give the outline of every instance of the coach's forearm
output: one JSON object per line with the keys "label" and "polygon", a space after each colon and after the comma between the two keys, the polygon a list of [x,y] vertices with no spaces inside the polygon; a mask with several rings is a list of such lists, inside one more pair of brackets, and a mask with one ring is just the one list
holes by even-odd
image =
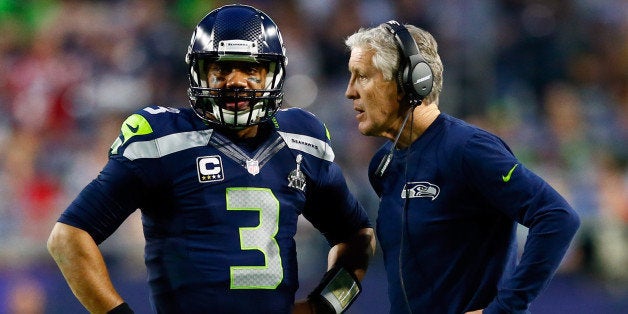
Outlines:
{"label": "coach's forearm", "polygon": [[352,271],[360,281],[361,281],[366,273],[370,259],[374,255],[376,244],[374,230],[371,228],[363,228],[356,233],[353,237],[346,242],[343,242],[336,245],[330,250],[328,257],[328,270],[336,266],[342,266],[349,271]]}
{"label": "coach's forearm", "polygon": [[106,313],[124,301],[116,291],[112,284],[103,258],[99,248],[88,233],[80,229],[61,223],[56,223],[47,242],[48,249],[61,271],[72,291],[77,298],[90,313]]}

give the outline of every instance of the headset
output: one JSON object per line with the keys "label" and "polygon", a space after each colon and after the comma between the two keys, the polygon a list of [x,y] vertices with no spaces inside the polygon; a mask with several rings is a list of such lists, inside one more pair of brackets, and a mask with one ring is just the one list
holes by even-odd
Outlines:
{"label": "headset", "polygon": [[[397,78],[400,88],[406,95],[412,109],[421,103],[424,98],[431,92],[433,83],[433,72],[431,68],[420,52],[418,46],[413,38],[407,28],[395,20],[391,20],[382,25],[391,33],[395,36],[396,41],[400,55],[398,74]],[[408,110],[399,131],[389,152],[381,161],[375,173],[377,176],[382,177],[393,157],[393,151],[406,124],[410,115],[413,110]]]}
{"label": "headset", "polygon": [[391,20],[383,24],[386,29],[395,36],[396,41],[400,54],[400,64],[398,72],[398,82],[403,92],[405,92],[412,107],[419,105],[424,98],[431,92],[433,83],[433,72],[431,68],[420,52],[417,44],[406,27],[395,20]]}

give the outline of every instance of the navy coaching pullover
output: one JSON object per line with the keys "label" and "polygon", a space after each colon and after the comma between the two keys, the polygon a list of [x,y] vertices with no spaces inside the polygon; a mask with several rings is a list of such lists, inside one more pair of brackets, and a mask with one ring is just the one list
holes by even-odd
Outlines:
{"label": "navy coaching pullover", "polygon": [[[533,299],[546,287],[559,265],[579,225],[579,218],[567,202],[547,183],[520,163],[503,141],[496,136],[448,115],[442,113],[419,139],[406,149],[395,151],[393,159],[383,177],[375,177],[374,172],[381,159],[390,149],[391,142],[386,143],[376,154],[370,163],[369,176],[374,189],[381,198],[377,221],[377,234],[383,251],[388,280],[388,290],[392,313],[459,313],[486,308],[484,313],[525,313]],[[517,260],[516,227],[518,223],[530,229],[521,260]]]}

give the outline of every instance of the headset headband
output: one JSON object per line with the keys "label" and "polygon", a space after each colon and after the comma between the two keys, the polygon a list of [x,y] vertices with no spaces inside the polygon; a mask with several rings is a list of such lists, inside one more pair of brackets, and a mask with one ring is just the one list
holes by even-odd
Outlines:
{"label": "headset headband", "polygon": [[430,67],[420,52],[417,44],[406,27],[394,20],[385,23],[384,25],[395,37],[400,53],[399,82],[402,89],[407,95],[412,106],[418,105],[432,90],[433,78],[433,73]]}

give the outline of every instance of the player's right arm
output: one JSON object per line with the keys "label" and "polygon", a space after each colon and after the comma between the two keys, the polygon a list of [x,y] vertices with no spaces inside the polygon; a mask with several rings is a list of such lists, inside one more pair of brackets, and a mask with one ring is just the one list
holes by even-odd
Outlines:
{"label": "player's right arm", "polygon": [[144,110],[130,116],[122,125],[119,138],[115,141],[109,153],[109,161],[95,179],[88,184],[61,215],[50,234],[47,244],[49,252],[57,264],[73,293],[90,313],[106,313],[114,309],[113,313],[132,313],[112,284],[99,244],[113,234],[129,215],[139,208],[147,196],[146,189],[146,182],[141,174],[140,166],[122,155],[128,145],[141,137],[151,137],[152,129],[141,113],[149,112]]}
{"label": "player's right arm", "polygon": [[57,222],[54,227],[47,242],[48,249],[61,271],[72,291],[77,298],[90,313],[106,313],[124,302],[113,286],[100,250],[90,234],[83,230],[63,223]]}
{"label": "player's right arm", "polygon": [[109,276],[106,265],[98,245],[110,236],[126,219],[133,212],[138,208],[143,197],[143,186],[140,179],[120,161],[112,158],[96,178],[83,189],[76,198],[61,215],[50,234],[47,245],[49,251],[76,297],[90,313],[106,313],[116,308],[113,313],[132,313],[131,309],[124,310],[116,307],[124,302],[114,288]]}
{"label": "player's right arm", "polygon": [[[48,249],[74,294],[87,310],[92,313],[106,313],[124,302],[120,295],[115,290],[109,276],[106,265],[98,245],[110,236],[124,221],[128,216],[138,208],[143,194],[140,180],[120,162],[111,158],[108,163],[96,178],[82,190],[77,197],[62,214],[52,230],[47,243]],[[132,311],[120,312],[118,308],[115,313],[128,313]]]}

